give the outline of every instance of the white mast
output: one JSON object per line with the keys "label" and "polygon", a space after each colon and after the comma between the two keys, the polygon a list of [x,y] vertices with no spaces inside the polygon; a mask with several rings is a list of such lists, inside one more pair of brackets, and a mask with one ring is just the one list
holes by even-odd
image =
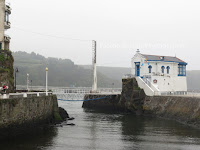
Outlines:
{"label": "white mast", "polygon": [[93,63],[93,82],[92,91],[95,92],[97,91],[97,76],[96,61],[96,56],[97,52],[96,54],[96,48],[97,46],[96,41],[93,41],[93,61],[92,59]]}

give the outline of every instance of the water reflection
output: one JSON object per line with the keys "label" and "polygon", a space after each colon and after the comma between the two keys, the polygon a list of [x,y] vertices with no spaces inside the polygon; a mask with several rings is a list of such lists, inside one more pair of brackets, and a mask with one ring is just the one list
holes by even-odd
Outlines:
{"label": "water reflection", "polygon": [[75,123],[77,126],[71,126],[53,127],[44,131],[22,138],[4,142],[0,142],[0,149],[5,150],[67,150],[110,150],[162,150],[167,150],[171,149],[176,150],[193,150],[200,149],[200,130],[195,129],[178,123],[174,121],[166,120],[157,118],[136,116],[129,114],[118,114],[111,111],[107,111],[86,109],[81,108],[81,103],[62,102],[58,104],[63,107],[67,110],[71,117],[76,119],[68,123]]}
{"label": "water reflection", "polygon": [[0,149],[3,150],[44,150],[48,149],[54,145],[53,140],[53,138],[57,136],[57,128],[47,126],[49,127],[41,128],[40,128],[27,135],[25,135],[20,137],[8,139],[0,142]]}
{"label": "water reflection", "polygon": [[180,124],[174,121],[156,118],[148,117],[142,117],[131,115],[125,115],[122,121],[122,127],[123,141],[127,144],[125,145],[130,145],[125,149],[130,149],[134,148],[141,149],[155,150],[160,149],[178,149],[176,150],[183,149],[199,149],[200,141],[200,130],[197,130],[193,128]]}
{"label": "water reflection", "polygon": [[[134,149],[143,150],[147,150],[145,149],[151,150],[170,149],[181,150],[200,149],[200,130],[195,129],[176,122],[174,121],[162,119],[151,117],[137,116],[130,114],[112,114],[112,112],[99,110],[91,110],[85,109],[84,111],[87,115],[85,120],[95,122],[94,130],[91,131],[92,135],[95,135],[95,139],[96,147],[92,147],[95,149],[113,149],[111,148],[119,149],[123,149],[130,150]],[[103,145],[101,142],[101,145],[99,141],[103,142]]]}

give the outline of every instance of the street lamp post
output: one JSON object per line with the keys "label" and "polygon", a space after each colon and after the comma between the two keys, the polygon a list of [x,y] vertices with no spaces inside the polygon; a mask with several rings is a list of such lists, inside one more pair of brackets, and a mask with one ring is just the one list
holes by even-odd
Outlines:
{"label": "street lamp post", "polygon": [[16,93],[16,86],[17,88],[16,80],[16,76],[18,75],[16,75],[19,71],[17,67],[16,69],[15,67],[15,84],[14,89]]}
{"label": "street lamp post", "polygon": [[46,96],[48,96],[48,68],[46,67],[45,71],[46,69]]}
{"label": "street lamp post", "polygon": [[114,83],[112,83],[112,91],[114,94]]}
{"label": "street lamp post", "polygon": [[32,90],[32,79],[31,81],[31,92]]}
{"label": "street lamp post", "polygon": [[29,91],[29,74],[27,72],[27,91]]}

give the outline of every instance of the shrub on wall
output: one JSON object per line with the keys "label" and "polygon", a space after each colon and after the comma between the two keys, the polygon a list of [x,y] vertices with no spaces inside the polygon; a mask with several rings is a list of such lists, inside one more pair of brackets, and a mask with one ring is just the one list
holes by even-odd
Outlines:
{"label": "shrub on wall", "polygon": [[5,61],[5,58],[3,54],[0,54],[0,61],[3,62]]}

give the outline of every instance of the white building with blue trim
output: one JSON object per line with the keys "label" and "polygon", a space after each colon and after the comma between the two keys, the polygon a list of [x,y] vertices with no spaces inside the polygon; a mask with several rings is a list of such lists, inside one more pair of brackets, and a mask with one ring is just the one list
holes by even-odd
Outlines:
{"label": "white building with blue trim", "polygon": [[187,86],[186,69],[187,63],[180,59],[176,57],[166,56],[148,55],[137,52],[133,58],[132,59],[132,75],[136,76],[137,81],[139,86],[144,89],[144,90],[147,95],[151,95],[178,94],[185,94],[187,91]]}

